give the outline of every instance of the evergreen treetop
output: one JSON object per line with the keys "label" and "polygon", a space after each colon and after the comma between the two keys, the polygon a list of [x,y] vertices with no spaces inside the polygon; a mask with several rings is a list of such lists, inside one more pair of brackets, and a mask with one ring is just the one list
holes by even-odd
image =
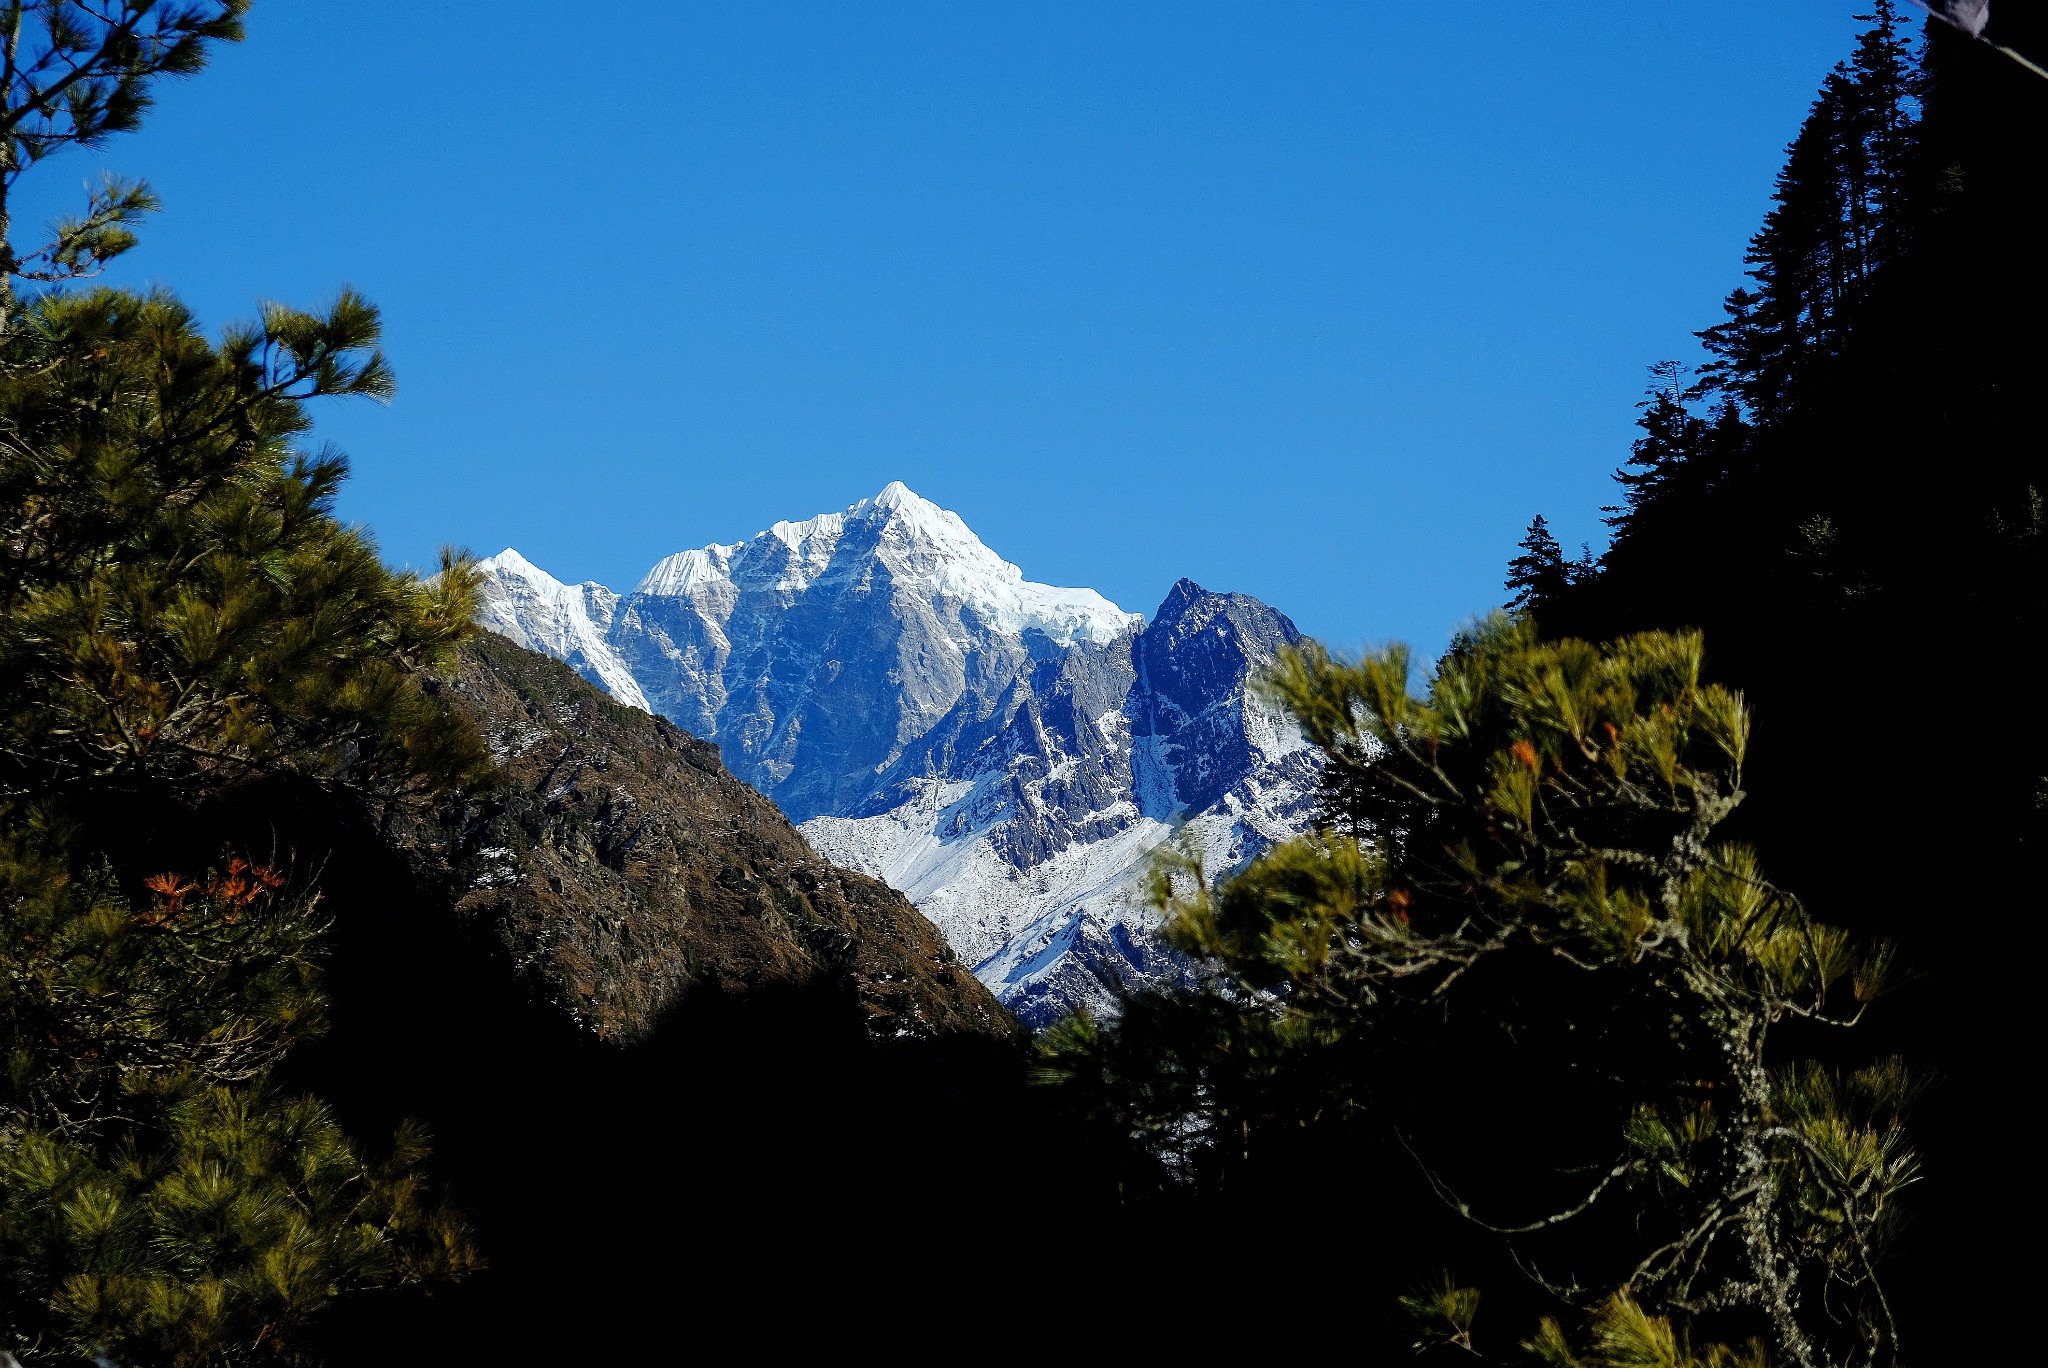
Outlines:
{"label": "evergreen treetop", "polygon": [[1569,583],[1569,569],[1562,552],[1543,515],[1535,516],[1519,546],[1522,553],[1509,562],[1505,586],[1512,594],[1509,606],[1517,610],[1527,610],[1536,604],[1556,598]]}
{"label": "evergreen treetop", "polygon": [[1702,369],[1698,394],[1726,393],[1739,400],[1750,416],[1765,422],[1785,413],[1810,366],[1843,352],[1854,311],[1874,275],[1905,252],[1904,213],[1921,89],[1912,48],[1893,0],[1877,0],[1854,54],[1832,71],[1787,153],[1764,224],[1751,240],[1746,258],[1755,287],[1730,294],[1725,321],[1699,334],[1712,359]]}

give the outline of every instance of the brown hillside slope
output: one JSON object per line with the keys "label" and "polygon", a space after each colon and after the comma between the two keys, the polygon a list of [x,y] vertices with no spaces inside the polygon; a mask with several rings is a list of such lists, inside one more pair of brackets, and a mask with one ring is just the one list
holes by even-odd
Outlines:
{"label": "brown hillside slope", "polygon": [[440,687],[473,721],[500,766],[499,786],[445,805],[409,833],[405,842],[454,882],[458,914],[492,927],[533,989],[602,1038],[634,1040],[700,985],[731,996],[763,986],[840,976],[859,997],[872,1034],[886,1038],[1014,1031],[1014,1022],[903,895],[876,880],[834,867],[813,851],[775,805],[726,771],[715,747],[656,717],[619,705],[565,665],[486,632],[462,649],[455,675]]}

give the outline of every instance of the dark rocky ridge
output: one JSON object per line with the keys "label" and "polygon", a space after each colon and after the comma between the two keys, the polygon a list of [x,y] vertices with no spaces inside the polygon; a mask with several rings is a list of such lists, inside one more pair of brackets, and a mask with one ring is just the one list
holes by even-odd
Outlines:
{"label": "dark rocky ridge", "polygon": [[836,976],[857,996],[874,1034],[887,1037],[1009,1031],[1009,1018],[928,921],[899,893],[878,880],[837,868],[816,854],[776,807],[725,769],[716,747],[659,718],[616,703],[566,665],[486,632],[464,647],[444,693],[471,719],[499,762],[500,784],[412,820],[398,837],[434,879],[448,881],[458,915],[492,930],[531,989],[603,1038],[636,1038],[700,987],[728,996],[768,985]]}

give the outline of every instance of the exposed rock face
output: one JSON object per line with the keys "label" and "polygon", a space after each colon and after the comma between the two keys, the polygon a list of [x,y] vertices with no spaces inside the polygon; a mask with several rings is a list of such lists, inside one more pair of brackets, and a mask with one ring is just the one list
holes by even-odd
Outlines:
{"label": "exposed rock face", "polygon": [[1300,750],[1298,740],[1277,735],[1282,719],[1245,699],[1246,680],[1275,659],[1280,649],[1300,643],[1300,635],[1288,619],[1248,595],[1210,593],[1184,578],[1176,583],[1134,648],[1146,711],[1144,734],[1154,738],[1156,754],[1174,776],[1176,798],[1184,811],[1205,811],[1224,801],[1232,788],[1271,757]]}
{"label": "exposed rock face", "polygon": [[1153,849],[1180,831],[1220,873],[1307,824],[1314,758],[1293,726],[1248,689],[1251,678],[1300,635],[1285,617],[1249,596],[1211,593],[1182,579],[1149,625],[1089,590],[1036,585],[982,544],[959,518],[893,483],[877,497],[802,523],[781,523],[746,542],[682,552],[659,563],[630,595],[556,582],[511,551],[486,562],[484,621],[571,664],[627,702],[646,705],[716,743],[735,773],[778,802],[822,853],[906,892],[1004,1001],[1035,1025],[1078,1006],[1109,1006],[1114,982],[1170,977],[1182,969],[1158,943],[1143,881]]}
{"label": "exposed rock face", "polygon": [[636,1037],[699,984],[738,993],[771,982],[840,975],[866,1008],[871,1030],[882,1037],[1012,1029],[1004,1012],[937,931],[901,894],[873,878],[833,866],[811,849],[775,806],[725,770],[716,748],[639,709],[622,706],[558,662],[487,633],[463,648],[454,678],[443,686],[488,742],[503,777],[498,788],[444,806],[412,840],[456,882],[459,914],[489,920],[535,987],[601,1036]]}

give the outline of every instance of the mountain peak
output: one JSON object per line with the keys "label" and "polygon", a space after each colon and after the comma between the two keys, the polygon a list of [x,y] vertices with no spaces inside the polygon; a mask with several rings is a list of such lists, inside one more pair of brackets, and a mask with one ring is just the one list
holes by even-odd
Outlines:
{"label": "mountain peak", "polygon": [[511,548],[476,563],[482,581],[477,621],[517,643],[567,661],[623,702],[650,712],[652,708],[630,670],[605,639],[619,601],[615,593],[594,581],[570,586],[537,567],[516,550]]}
{"label": "mountain peak", "polygon": [[1160,604],[1152,619],[1155,626],[1170,626],[1199,605],[1229,597],[1213,593],[1189,578],[1183,576],[1173,584]]}
{"label": "mountain peak", "polygon": [[870,503],[877,509],[893,511],[911,505],[923,505],[927,507],[936,507],[910,489],[901,480],[889,482]]}
{"label": "mountain peak", "polygon": [[679,552],[662,559],[645,575],[633,591],[637,594],[671,597],[685,597],[697,588],[724,580],[728,575],[731,556],[738,547],[714,544],[707,547]]}
{"label": "mountain peak", "polygon": [[[842,544],[857,526],[875,533],[857,540],[858,555],[876,557],[887,565],[897,586],[933,601],[946,597],[968,606],[996,631],[1012,634],[1038,630],[1065,647],[1083,639],[1104,644],[1139,621],[1091,589],[1050,586],[1027,580],[1019,567],[998,555],[956,514],[917,494],[900,480],[837,513],[821,514],[800,523],[777,523],[766,533],[788,549],[771,564],[779,588],[801,592],[842,552]],[[724,548],[734,555],[714,555],[716,574],[725,575],[742,548]],[[662,567],[641,586],[652,591]],[[673,557],[662,565],[680,569],[682,559]]]}
{"label": "mountain peak", "polygon": [[843,516],[853,518],[866,514],[889,526],[898,527],[915,540],[939,545],[953,553],[971,556],[993,555],[958,515],[921,496],[900,481],[892,481],[875,496],[852,505]]}
{"label": "mountain peak", "polygon": [[508,547],[497,554],[477,562],[476,569],[486,575],[497,573],[510,575],[529,582],[560,585],[560,581],[534,565],[515,549]]}

